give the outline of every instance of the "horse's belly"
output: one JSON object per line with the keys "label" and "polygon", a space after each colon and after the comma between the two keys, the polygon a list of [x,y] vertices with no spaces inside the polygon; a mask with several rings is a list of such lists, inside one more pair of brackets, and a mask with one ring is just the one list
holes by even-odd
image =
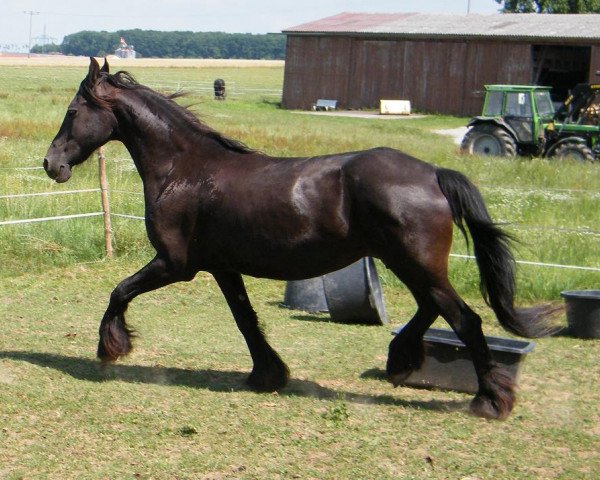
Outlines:
{"label": "horse's belly", "polygon": [[364,246],[359,247],[350,241],[321,242],[317,244],[310,244],[306,243],[291,247],[281,243],[262,244],[240,239],[235,245],[230,243],[220,244],[212,243],[213,247],[205,249],[201,248],[194,253],[197,270],[229,270],[256,277],[286,280],[294,280],[315,277],[344,267],[366,255]]}

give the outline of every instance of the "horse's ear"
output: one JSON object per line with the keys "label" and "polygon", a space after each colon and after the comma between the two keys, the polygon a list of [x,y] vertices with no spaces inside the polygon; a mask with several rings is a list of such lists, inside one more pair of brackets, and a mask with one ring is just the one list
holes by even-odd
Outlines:
{"label": "horse's ear", "polygon": [[87,82],[91,85],[95,84],[99,77],[100,71],[100,67],[98,63],[94,57],[90,57],[90,62],[88,74],[86,78]]}
{"label": "horse's ear", "polygon": [[107,73],[109,73],[109,65],[107,61],[106,56],[104,59],[104,63],[101,69],[100,68],[100,72]]}

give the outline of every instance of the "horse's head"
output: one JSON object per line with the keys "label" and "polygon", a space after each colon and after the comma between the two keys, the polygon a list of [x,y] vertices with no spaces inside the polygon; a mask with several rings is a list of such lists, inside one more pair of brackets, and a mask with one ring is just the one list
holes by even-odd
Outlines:
{"label": "horse's head", "polygon": [[62,124],[49,149],[43,162],[44,169],[51,178],[60,183],[65,182],[70,178],[72,167],[83,162],[97,149],[115,136],[117,128],[117,120],[111,109],[107,99],[106,87],[102,81],[103,74],[108,74],[108,65],[106,61],[101,69],[96,59],[91,58],[88,75],[81,83],[79,90],[67,108],[67,112]]}

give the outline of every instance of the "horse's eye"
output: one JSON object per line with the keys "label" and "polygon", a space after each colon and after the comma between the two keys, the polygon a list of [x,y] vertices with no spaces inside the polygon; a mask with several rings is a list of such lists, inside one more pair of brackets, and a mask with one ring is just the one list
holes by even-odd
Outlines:
{"label": "horse's eye", "polygon": [[74,117],[77,113],[77,110],[75,109],[68,109],[67,111],[67,115],[70,117]]}

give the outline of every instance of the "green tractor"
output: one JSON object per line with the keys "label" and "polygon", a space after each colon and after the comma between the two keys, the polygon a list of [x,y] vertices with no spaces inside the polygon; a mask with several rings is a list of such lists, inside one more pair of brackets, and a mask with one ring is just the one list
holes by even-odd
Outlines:
{"label": "green tractor", "polygon": [[468,124],[469,129],[461,142],[461,152],[478,155],[509,156],[521,155],[563,158],[571,158],[583,161],[595,161],[600,159],[600,85],[579,84],[572,91],[571,95],[556,111],[550,95],[551,88],[542,86],[487,85],[482,115],[474,118]]}

